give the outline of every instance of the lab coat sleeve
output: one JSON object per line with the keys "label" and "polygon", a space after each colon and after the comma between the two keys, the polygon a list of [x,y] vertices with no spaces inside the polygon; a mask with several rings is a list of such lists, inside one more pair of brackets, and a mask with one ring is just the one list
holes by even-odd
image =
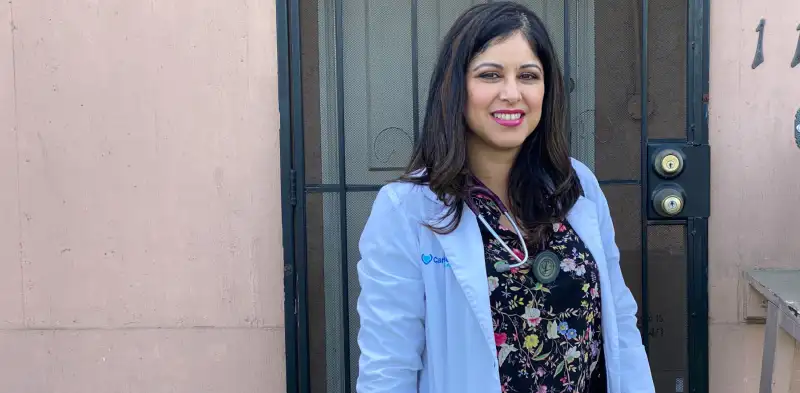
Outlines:
{"label": "lab coat sleeve", "polygon": [[414,393],[418,391],[418,373],[422,366],[421,356],[424,346],[424,289],[419,262],[418,229],[406,216],[392,190],[384,187],[376,198],[359,244],[361,259],[358,263],[357,268],[361,291],[358,298],[357,307],[360,319],[358,342],[360,348],[359,371],[356,387],[357,393]]}
{"label": "lab coat sleeve", "polygon": [[[641,338],[641,334],[637,326],[637,304],[629,288],[625,283],[620,264],[620,253],[615,240],[615,232],[607,201],[597,181],[593,178],[595,187],[594,196],[609,275],[611,287],[611,294],[614,300],[619,335],[620,379],[621,393],[655,392],[648,359]],[[610,292],[601,290],[604,296]]]}

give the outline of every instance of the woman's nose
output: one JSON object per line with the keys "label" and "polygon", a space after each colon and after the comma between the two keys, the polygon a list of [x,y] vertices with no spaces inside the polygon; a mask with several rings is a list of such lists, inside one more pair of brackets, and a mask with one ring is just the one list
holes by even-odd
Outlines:
{"label": "woman's nose", "polygon": [[516,102],[521,99],[521,95],[516,79],[514,79],[505,81],[500,98],[505,101],[510,102]]}

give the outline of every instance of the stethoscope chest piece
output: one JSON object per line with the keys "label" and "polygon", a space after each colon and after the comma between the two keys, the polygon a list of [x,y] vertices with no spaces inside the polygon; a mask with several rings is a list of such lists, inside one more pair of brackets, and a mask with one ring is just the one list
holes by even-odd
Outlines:
{"label": "stethoscope chest piece", "polygon": [[557,254],[551,251],[543,251],[538,253],[532,264],[532,272],[539,283],[548,284],[554,282],[557,278],[560,272],[560,259]]}

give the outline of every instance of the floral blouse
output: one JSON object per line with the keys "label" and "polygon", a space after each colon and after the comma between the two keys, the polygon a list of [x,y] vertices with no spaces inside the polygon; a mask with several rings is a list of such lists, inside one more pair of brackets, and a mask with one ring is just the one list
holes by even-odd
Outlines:
{"label": "floral blouse", "polygon": [[[553,251],[560,260],[560,273],[550,284],[539,283],[531,270],[531,264],[541,250],[529,246],[529,263],[504,273],[496,271],[495,263],[502,260],[512,264],[518,263],[486,228],[480,224],[484,246],[491,308],[502,392],[535,393],[574,393],[605,392],[604,363],[601,354],[601,313],[599,279],[597,265],[591,254],[567,221],[555,225],[544,250]],[[523,256],[516,231],[512,228],[506,228],[499,224],[500,210],[488,195],[474,194],[473,201],[488,223],[519,257]]]}

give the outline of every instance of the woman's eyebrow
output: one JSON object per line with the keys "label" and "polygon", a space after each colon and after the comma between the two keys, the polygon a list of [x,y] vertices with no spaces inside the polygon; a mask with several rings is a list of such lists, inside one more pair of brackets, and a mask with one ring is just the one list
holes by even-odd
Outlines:
{"label": "woman's eyebrow", "polygon": [[540,70],[541,71],[542,71],[542,67],[539,64],[535,63],[526,63],[528,64],[524,64],[519,68],[522,69],[535,68]]}
{"label": "woman's eyebrow", "polygon": [[[492,62],[483,62],[473,67],[473,71],[477,70],[484,67],[492,67],[500,69],[504,69],[503,65],[498,63]],[[540,65],[536,63],[527,63],[520,66],[520,69],[524,69],[535,68],[539,69],[541,71],[542,69]]]}
{"label": "woman's eyebrow", "polygon": [[502,69],[504,68],[501,64],[492,62],[482,62],[484,63],[480,63],[473,68],[473,71],[477,70],[484,67],[492,67]]}

